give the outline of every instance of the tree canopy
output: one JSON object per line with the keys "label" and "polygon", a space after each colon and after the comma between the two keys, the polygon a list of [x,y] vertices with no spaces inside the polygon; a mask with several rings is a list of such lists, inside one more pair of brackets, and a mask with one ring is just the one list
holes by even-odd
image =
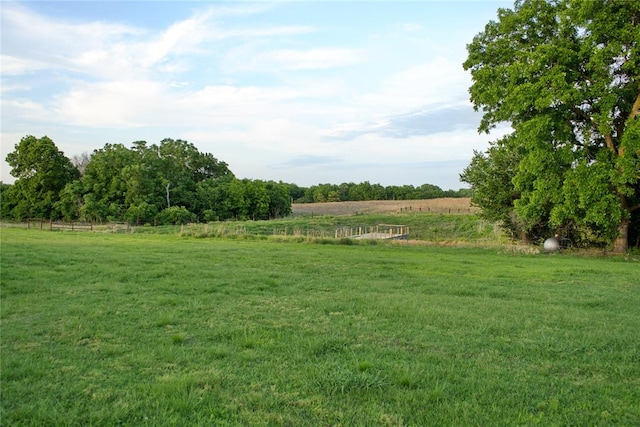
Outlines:
{"label": "tree canopy", "polygon": [[201,153],[193,144],[182,140],[164,139],[157,145],[138,140],[129,148],[121,144],[106,144],[103,148],[95,150],[83,163],[82,175],[77,167],[58,149],[50,138],[26,136],[6,158],[12,169],[12,173],[17,179],[14,185],[1,185],[2,217],[18,219],[35,218],[79,220],[96,222],[113,221],[125,221],[136,224],[174,224],[198,221],[237,219],[268,219],[288,215],[292,210],[288,184],[236,178],[225,163],[208,153]]}
{"label": "tree canopy", "polygon": [[58,202],[60,191],[69,183],[79,177],[79,172],[57,147],[51,139],[45,136],[40,139],[30,135],[25,137],[15,146],[15,150],[7,155],[6,160],[12,169],[11,174],[18,179],[10,192],[9,202],[15,214],[25,217],[48,217],[55,216],[53,205]]}
{"label": "tree canopy", "polygon": [[307,188],[299,188],[292,189],[292,195],[295,201],[305,203],[328,202],[355,201],[431,199],[445,197],[470,197],[472,192],[468,189],[450,190],[443,190],[439,187],[431,184],[424,184],[417,187],[410,185],[405,185],[399,186],[393,185],[384,187],[380,184],[373,184],[366,181],[359,183],[353,183],[329,184],[329,183],[314,185]]}
{"label": "tree canopy", "polygon": [[498,9],[498,20],[489,22],[467,47],[468,55],[463,67],[471,72],[472,82],[469,92],[474,108],[483,114],[478,131],[488,132],[502,122],[510,124],[513,130],[507,137],[494,141],[486,152],[476,152],[471,163],[461,174],[462,180],[470,184],[475,192],[473,201],[482,208],[485,216],[503,221],[512,234],[535,240],[559,233],[579,242],[612,245],[621,252],[639,235],[640,181],[640,3],[630,1],[518,0],[512,9]]}

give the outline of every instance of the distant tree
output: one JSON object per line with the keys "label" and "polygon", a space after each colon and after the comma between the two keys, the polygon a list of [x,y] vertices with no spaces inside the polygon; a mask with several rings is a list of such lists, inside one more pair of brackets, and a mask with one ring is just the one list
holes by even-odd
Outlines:
{"label": "distant tree", "polygon": [[249,218],[249,210],[250,202],[247,197],[246,186],[243,181],[236,178],[234,178],[225,185],[226,193],[223,199],[222,219],[228,219],[243,220]]}
{"label": "distant tree", "polygon": [[269,219],[269,207],[270,201],[265,182],[260,180],[255,180],[243,179],[242,183],[244,186],[244,192],[247,203],[247,217],[254,220],[264,220]]}
{"label": "distant tree", "polygon": [[291,207],[291,201],[292,197],[290,191],[290,185],[281,182],[277,183],[273,181],[268,181],[265,186],[269,200],[268,215],[268,219],[273,219],[286,216],[290,214],[292,210]]}
{"label": "distant tree", "polygon": [[192,213],[187,209],[183,206],[172,206],[172,207],[163,209],[157,216],[158,224],[165,225],[173,224],[174,225],[185,224],[196,221],[196,215]]}
{"label": "distant tree", "polygon": [[430,184],[423,184],[417,189],[416,189],[420,197],[417,198],[422,199],[431,199],[443,197],[445,196],[444,191],[440,187]]}
{"label": "distant tree", "polygon": [[236,179],[226,163],[218,160],[212,154],[199,152],[193,144],[182,140],[164,139],[157,145],[150,145],[143,141],[135,141],[130,149],[121,144],[108,144],[89,155],[75,156],[74,161],[83,171],[82,176],[77,168],[56,149],[52,141],[46,137],[39,139],[30,136],[24,138],[7,159],[17,180],[15,185],[0,185],[1,213],[3,217],[19,218],[34,217],[77,219],[100,222],[126,220],[136,224],[150,223],[175,224],[200,220],[255,219],[267,219],[287,215],[291,212],[291,189],[301,196],[305,190],[289,184],[246,179]]}
{"label": "distant tree", "polygon": [[365,183],[353,184],[349,185],[348,196],[348,201],[363,201],[367,200],[368,193],[368,187],[370,186],[369,181]]}
{"label": "distant tree", "polygon": [[74,180],[66,185],[61,191],[59,195],[59,199],[55,206],[63,219],[67,221],[71,221],[80,218],[81,209],[83,204],[83,190],[81,180]]}
{"label": "distant tree", "polygon": [[304,192],[304,196],[301,201],[303,203],[312,203],[316,202],[315,197],[315,186],[311,186],[311,187],[306,188]]}
{"label": "distant tree", "polygon": [[[334,202],[339,200],[338,190],[338,186],[331,184],[326,183],[324,184],[319,184],[315,186],[310,187],[312,190],[312,198],[313,202],[317,202],[321,203],[325,202],[334,201]],[[330,196],[331,191],[334,193]]]}
{"label": "distant tree", "polygon": [[[471,72],[473,83],[469,91],[474,107],[484,113],[478,130],[487,132],[501,122],[509,123],[514,130],[508,139],[496,142],[485,154],[477,154],[462,176],[475,192],[474,200],[480,207],[492,210],[499,216],[512,218],[512,225],[519,227],[528,238],[538,239],[563,228],[572,227],[586,239],[611,244],[617,252],[628,248],[630,227],[639,227],[638,214],[640,207],[640,37],[640,1],[518,0],[512,9],[498,9],[498,20],[489,22],[467,47],[469,55],[463,67]],[[503,190],[495,186],[508,177],[492,169],[506,163],[513,175]],[[487,197],[489,188],[495,188],[498,201],[492,201]],[[491,182],[482,181],[485,175]]]}
{"label": "distant tree", "polygon": [[[158,214],[157,206],[143,201],[130,205],[124,214],[124,219],[129,222],[137,225],[146,224],[150,224],[154,222],[154,220]],[[165,213],[163,219],[166,219],[166,222],[158,221],[160,223],[165,224],[173,224],[176,215],[171,213]]]}
{"label": "distant tree", "polygon": [[90,161],[91,157],[89,153],[84,152],[78,155],[74,155],[71,159],[72,164],[77,168],[81,176],[84,174],[84,171],[86,167]]}
{"label": "distant tree", "polygon": [[165,138],[157,145],[148,146],[143,141],[135,144],[133,150],[137,152],[141,162],[145,164],[149,171],[149,179],[152,183],[153,200],[156,205],[165,207],[178,206],[183,206],[191,211],[195,211],[197,207],[196,187],[198,182],[211,178],[219,178],[225,176],[233,176],[226,163],[217,160],[212,154],[200,152],[193,144],[183,140],[174,140],[170,138]]}
{"label": "distant tree", "polygon": [[139,203],[128,196],[128,192],[132,185],[132,168],[140,163],[137,153],[121,144],[107,144],[102,148],[94,151],[89,162],[86,166],[82,179],[83,193],[83,207],[81,207],[81,215],[85,220],[98,221],[104,221],[108,219],[121,220],[131,203]]}
{"label": "distant tree", "polygon": [[513,181],[520,163],[520,156],[517,149],[510,144],[518,144],[512,134],[493,143],[486,154],[481,152],[475,152],[470,165],[465,168],[461,175],[461,180],[472,184],[473,188],[472,202],[482,208],[479,215],[488,220],[501,223],[511,236],[523,240],[527,240],[527,235],[515,215],[514,208],[514,202],[519,199],[520,195],[513,185]]}
{"label": "distant tree", "polygon": [[286,184],[289,187],[288,190],[291,199],[296,202],[301,202],[301,199],[303,199],[305,195],[305,190],[304,188],[292,183]]}
{"label": "distant tree", "polygon": [[226,219],[223,209],[224,205],[224,200],[226,196],[229,182],[234,178],[223,177],[219,178],[207,178],[197,183],[196,188],[196,197],[198,206],[196,211],[200,213],[200,219],[204,221],[216,221]]}
{"label": "distant tree", "polygon": [[460,198],[470,198],[472,197],[474,193],[473,189],[469,188],[461,188],[457,190],[457,195],[456,193],[455,197]]}
{"label": "distant tree", "polygon": [[446,193],[439,187],[431,184],[424,184],[417,188],[412,185],[394,186],[389,186],[385,187],[378,183],[374,184],[366,181],[358,184],[351,182],[337,185],[331,184],[320,184],[306,188],[299,188],[297,195],[293,200],[299,203],[306,203],[339,201],[395,200],[426,199],[445,197],[470,197],[472,189],[462,189],[458,191],[450,190]]}
{"label": "distant tree", "polygon": [[60,151],[49,137],[45,136],[38,138],[30,135],[24,137],[15,147],[14,151],[7,155],[6,160],[11,167],[11,175],[17,178],[13,190],[17,202],[13,209],[13,216],[18,219],[23,219],[29,217],[49,218],[56,219],[60,214],[53,208],[59,197],[60,191],[70,182],[79,177],[79,173],[68,158]]}
{"label": "distant tree", "polygon": [[[113,213],[114,207],[108,205],[102,201],[98,200],[93,193],[88,193],[83,196],[83,202],[80,208],[80,218],[85,221],[96,222],[104,222],[109,216],[110,211]],[[121,219],[120,215],[116,218],[111,216],[112,219]]]}
{"label": "distant tree", "polygon": [[[104,148],[94,151],[82,177],[84,200],[79,214],[85,218],[99,221],[124,219],[137,223],[145,223],[152,222],[154,216],[169,208],[182,206],[189,212],[204,220],[204,209],[210,209],[211,203],[205,202],[203,189],[198,189],[198,183],[233,176],[226,163],[219,161],[210,153],[200,153],[194,145],[186,141],[166,138],[159,145],[153,144],[149,145],[146,141],[134,141],[130,149],[120,144],[106,144]],[[163,218],[172,221],[174,216],[182,210],[174,210],[163,213]]]}
{"label": "distant tree", "polygon": [[144,206],[151,205],[157,208],[162,206],[161,200],[162,200],[161,192],[157,185],[157,180],[154,180],[155,174],[155,170],[154,165],[144,162],[140,162],[124,167],[121,171],[121,178],[125,186],[126,192],[125,191],[124,209],[127,211],[136,206]]}
{"label": "distant tree", "polygon": [[13,210],[17,204],[18,200],[17,196],[15,192],[14,186],[6,183],[0,182],[0,218],[5,219],[13,219]]}

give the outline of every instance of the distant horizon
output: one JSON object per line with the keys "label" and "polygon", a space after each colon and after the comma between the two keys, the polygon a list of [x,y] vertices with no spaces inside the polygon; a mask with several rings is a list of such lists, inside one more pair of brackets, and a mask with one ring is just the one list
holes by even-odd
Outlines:
{"label": "distant horizon", "polygon": [[489,136],[476,132],[482,114],[474,112],[467,95],[471,77],[462,69],[467,45],[501,7],[511,7],[513,3],[500,1],[348,2],[38,2],[2,2],[2,89],[1,182],[15,183],[5,159],[24,135],[49,136],[68,158],[99,149],[108,143],[127,146],[142,139],[153,145],[165,138],[182,139],[225,162],[238,178],[281,181],[308,188],[312,185],[368,182],[388,186],[431,184],[446,190],[468,188],[458,177],[470,161],[474,150],[485,151],[489,143],[509,131],[505,125]]}

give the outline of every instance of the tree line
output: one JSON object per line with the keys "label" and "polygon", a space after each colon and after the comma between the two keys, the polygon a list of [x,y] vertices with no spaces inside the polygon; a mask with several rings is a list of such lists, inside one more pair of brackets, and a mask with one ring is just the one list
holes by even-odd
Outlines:
{"label": "tree line", "polygon": [[363,183],[323,184],[307,188],[283,182],[243,179],[236,178],[225,162],[219,160],[209,153],[202,153],[192,144],[184,140],[164,139],[157,145],[138,140],[129,148],[121,144],[108,144],[90,154],[67,158],[47,135],[40,138],[30,135],[21,139],[6,159],[16,180],[13,185],[0,184],[0,214],[2,218],[20,220],[31,218],[59,220],[78,220],[90,222],[127,222],[135,224],[171,224],[245,219],[264,220],[290,215],[293,201],[304,203],[341,201],[432,198],[469,195],[463,190],[446,192],[434,185],[391,187],[384,187],[378,184]]}
{"label": "tree line", "polygon": [[471,189],[443,190],[439,187],[431,184],[426,184],[416,187],[412,185],[394,186],[384,186],[366,181],[361,183],[320,184],[305,188],[292,186],[292,196],[296,203],[311,203],[378,200],[405,200],[428,199],[447,197],[459,198],[466,197],[471,197],[472,193]]}
{"label": "tree line", "polygon": [[215,158],[212,154],[200,152],[193,144],[182,140],[164,139],[158,144],[149,144],[143,141],[134,142],[130,149],[121,144],[107,144],[102,148],[94,151],[91,156],[82,156],[74,163],[61,152],[49,137],[25,136],[6,159],[17,179],[13,185],[2,184],[1,217],[19,220],[29,218],[76,220],[96,222],[124,221],[136,224],[167,224],[234,219],[269,219],[288,215],[292,211],[288,184],[277,182],[236,178],[226,163]]}

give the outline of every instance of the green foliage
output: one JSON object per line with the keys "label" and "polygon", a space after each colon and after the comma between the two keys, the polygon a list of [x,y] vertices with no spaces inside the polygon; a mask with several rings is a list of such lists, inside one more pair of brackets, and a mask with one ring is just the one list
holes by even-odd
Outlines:
{"label": "green foliage", "polygon": [[469,189],[451,190],[443,191],[440,187],[429,184],[424,184],[418,187],[414,187],[413,185],[391,186],[384,187],[379,184],[372,184],[367,181],[361,183],[321,184],[316,185],[306,188],[295,187],[295,194],[291,192],[291,197],[298,203],[353,201],[384,200],[400,200],[431,199],[445,197],[470,197],[471,193]]}
{"label": "green foliage", "polygon": [[[620,201],[617,195],[611,191],[611,184],[610,177],[615,174],[614,163],[606,160],[589,163],[583,160],[576,164],[574,168],[567,172],[563,189],[564,203],[559,203],[552,211],[552,223],[561,228],[565,224],[584,224],[588,226],[577,231],[589,234],[578,236],[580,240],[606,243],[614,240],[618,235],[620,223],[627,218],[628,212],[620,205]],[[610,157],[609,153],[601,151],[600,155]]]}
{"label": "green foliage", "polygon": [[105,221],[109,218],[117,219],[121,217],[127,209],[126,200],[128,188],[124,173],[131,172],[131,167],[137,163],[136,154],[133,150],[127,148],[121,144],[107,144],[101,149],[95,150],[86,166],[81,180],[83,188],[83,204],[81,208],[81,218],[90,221]]}
{"label": "green foliage", "polygon": [[290,184],[245,179],[240,181],[234,177],[227,165],[208,153],[200,153],[194,145],[182,140],[164,139],[157,145],[149,145],[144,141],[135,141],[130,149],[120,144],[107,144],[101,149],[95,150],[84,168],[82,177],[46,136],[39,141],[33,137],[26,137],[7,158],[18,180],[15,185],[2,188],[2,217],[21,219],[32,217],[99,222],[110,221],[127,221],[137,225],[146,223],[167,224],[181,224],[189,222],[235,219],[270,219],[288,215],[291,211]]}
{"label": "green foliage", "polygon": [[[513,9],[499,9],[497,21],[490,21],[468,46],[468,57],[463,67],[471,72],[473,83],[469,91],[475,108],[484,112],[479,130],[487,132],[501,122],[510,123],[513,129],[510,144],[497,144],[484,155],[477,154],[462,176],[474,188],[476,203],[495,217],[511,218],[506,227],[522,232],[528,239],[538,239],[563,230],[581,236],[586,241],[616,243],[616,249],[624,250],[629,242],[628,225],[634,211],[640,209],[639,194],[637,114],[640,107],[640,38],[640,3],[622,2],[563,0],[555,2],[524,0],[516,2]],[[508,157],[517,161],[517,168],[498,171]],[[498,200],[489,200],[488,191],[497,190]],[[484,174],[490,182],[482,182]]]}
{"label": "green foliage", "polygon": [[273,181],[265,182],[265,186],[269,203],[268,208],[268,218],[273,219],[288,216],[291,212],[291,201],[294,196],[291,193],[291,189],[289,185],[281,182],[277,183]]}
{"label": "green foliage", "polygon": [[59,200],[55,205],[56,209],[60,212],[62,219],[69,221],[76,219],[80,217],[80,210],[82,206],[82,184],[79,180],[75,180],[67,184],[59,193]]}
{"label": "green foliage", "polygon": [[512,146],[515,142],[512,135],[492,143],[486,154],[476,151],[469,166],[461,173],[461,180],[470,184],[473,188],[472,203],[482,207],[481,216],[488,220],[501,223],[505,230],[513,236],[521,236],[525,233],[513,213],[514,202],[519,198],[519,194],[515,189],[512,181],[516,174],[520,160],[519,152]]}
{"label": "green foliage", "polygon": [[[153,223],[158,214],[156,205],[153,205],[143,201],[138,204],[131,204],[126,211],[123,218],[130,223],[137,225]],[[172,215],[165,213],[166,209],[161,212],[162,218],[157,219],[162,223],[174,224],[181,223],[172,221]]]}
{"label": "green foliage", "polygon": [[163,210],[158,214],[157,219],[159,225],[174,224],[186,224],[191,222],[195,222],[197,218],[196,215],[190,212],[183,206],[173,206]]}
{"label": "green foliage", "polygon": [[0,183],[0,218],[5,219],[12,219],[14,214],[13,210],[16,206],[19,200],[16,191],[15,186],[1,182]]}
{"label": "green foliage", "polygon": [[61,214],[54,209],[54,205],[59,199],[59,193],[67,184],[79,177],[79,172],[62,152],[58,150],[53,141],[45,135],[40,139],[30,135],[24,137],[15,147],[14,151],[7,155],[6,160],[12,169],[10,174],[17,178],[12,190],[7,194],[10,198],[9,203],[13,204],[12,215],[15,219],[36,218],[56,218]]}

